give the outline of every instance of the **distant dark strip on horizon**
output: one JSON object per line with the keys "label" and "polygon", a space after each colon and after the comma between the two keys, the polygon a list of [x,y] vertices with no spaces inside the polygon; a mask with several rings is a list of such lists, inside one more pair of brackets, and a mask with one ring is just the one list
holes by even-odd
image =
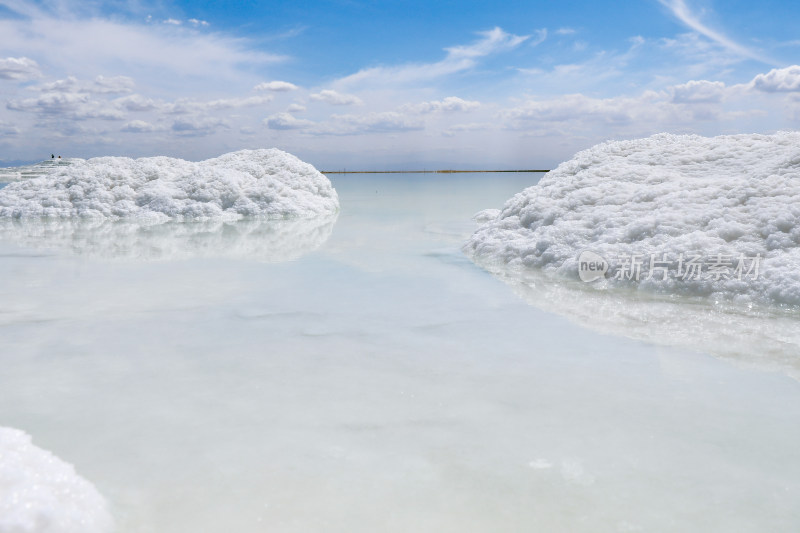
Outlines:
{"label": "distant dark strip on horizon", "polygon": [[548,169],[521,169],[519,170],[404,170],[400,171],[396,170],[386,171],[348,171],[344,170],[340,171],[320,171],[324,174],[404,174],[411,173],[415,174],[422,173],[545,173],[551,171]]}

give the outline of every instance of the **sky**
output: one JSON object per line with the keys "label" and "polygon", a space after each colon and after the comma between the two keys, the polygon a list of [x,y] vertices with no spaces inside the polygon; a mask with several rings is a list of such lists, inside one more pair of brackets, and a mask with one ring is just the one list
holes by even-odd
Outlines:
{"label": "sky", "polygon": [[708,135],[772,132],[800,128],[800,1],[695,0],[468,2],[321,0],[294,2],[133,0],[124,2],[0,0],[0,165],[39,161],[53,154],[71,157],[164,155],[198,161],[241,149],[278,147],[324,170],[465,169],[552,168],[578,151],[603,141],[642,137],[661,132]]}

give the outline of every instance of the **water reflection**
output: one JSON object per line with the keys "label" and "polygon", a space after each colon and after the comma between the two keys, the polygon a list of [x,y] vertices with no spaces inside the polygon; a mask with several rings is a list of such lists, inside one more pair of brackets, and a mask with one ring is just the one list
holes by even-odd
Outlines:
{"label": "water reflection", "polygon": [[13,167],[4,167],[0,168],[0,188],[11,182],[42,176],[62,167],[74,164],[77,159],[55,159],[51,160],[45,160],[35,164]]}
{"label": "water reflection", "polygon": [[282,262],[296,259],[320,247],[330,236],[338,214],[329,216],[306,219],[276,220],[250,219],[235,221],[205,221],[157,223],[127,220],[72,220],[48,219],[26,220],[0,220],[0,239],[12,242],[25,247],[40,249],[44,248],[104,259],[135,261],[169,261],[196,258],[241,258],[269,262]]}
{"label": "water reflection", "polygon": [[800,313],[796,310],[788,310],[741,304],[711,302],[704,298],[691,298],[648,294],[633,290],[606,290],[592,284],[556,278],[539,272],[513,269],[506,266],[477,262],[485,269],[512,287],[514,291],[529,303],[543,310],[564,316],[592,330],[669,346],[703,351],[739,366],[781,372],[800,381]]}

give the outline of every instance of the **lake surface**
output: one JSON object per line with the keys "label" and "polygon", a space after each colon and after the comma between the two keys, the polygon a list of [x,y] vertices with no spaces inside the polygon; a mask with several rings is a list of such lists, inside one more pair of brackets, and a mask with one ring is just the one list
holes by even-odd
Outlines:
{"label": "lake surface", "polygon": [[540,174],[332,175],[342,205],[338,217],[304,223],[177,224],[145,227],[130,223],[6,224],[0,229],[0,424],[28,431],[35,443],[69,462],[107,498],[119,532],[451,532],[534,531],[597,532],[664,531],[788,532],[800,530],[800,383],[785,372],[744,367],[699,351],[667,347],[585,329],[565,315],[546,312],[473,263],[459,250],[474,228],[473,213],[496,206],[538,179]]}

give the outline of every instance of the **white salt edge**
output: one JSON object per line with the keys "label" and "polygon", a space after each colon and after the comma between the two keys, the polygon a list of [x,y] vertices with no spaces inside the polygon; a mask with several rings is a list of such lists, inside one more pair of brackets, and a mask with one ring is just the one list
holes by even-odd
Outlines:
{"label": "white salt edge", "polygon": [[480,213],[481,225],[464,246],[464,251],[478,262],[508,269],[532,269],[577,280],[578,255],[587,249],[611,261],[637,254],[644,257],[646,267],[651,253],[677,258],[679,254],[701,254],[706,260],[718,255],[761,259],[759,277],[683,280],[677,274],[677,261],[670,265],[665,281],[661,272],[650,280],[607,280],[609,287],[623,285],[657,293],[707,297],[742,303],[753,302],[784,306],[800,306],[800,132],[780,132],[773,135],[739,135],[708,137],[660,134],[644,139],[603,143],[583,151],[507,201],[502,210],[492,218],[489,210]]}
{"label": "white salt edge", "polygon": [[112,530],[113,523],[104,499],[92,484],[76,474],[74,468],[51,453],[33,445],[30,436],[17,429],[0,427],[0,533],[104,533]]}
{"label": "white salt edge", "polygon": [[0,190],[0,217],[97,218],[124,219],[137,218],[157,221],[189,219],[215,219],[234,220],[247,217],[282,218],[307,218],[335,213],[339,208],[338,197],[329,180],[312,166],[285,152],[276,149],[240,150],[200,163],[165,157],[132,159],[123,157],[100,157],[87,160],[71,159],[68,165],[53,165],[45,174],[11,183]]}

